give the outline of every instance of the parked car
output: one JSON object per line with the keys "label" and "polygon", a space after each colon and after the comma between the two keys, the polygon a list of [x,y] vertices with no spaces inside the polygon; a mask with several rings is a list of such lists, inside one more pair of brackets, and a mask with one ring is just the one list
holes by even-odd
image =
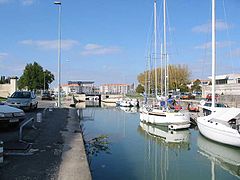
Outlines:
{"label": "parked car", "polygon": [[[209,101],[213,100],[212,99],[212,93],[208,93],[210,94],[207,94],[206,99]],[[221,96],[219,94],[215,93],[215,99],[219,98]]]}
{"label": "parked car", "polygon": [[180,95],[180,99],[195,99],[195,96],[190,93],[181,93]]}
{"label": "parked car", "polygon": [[201,97],[202,96],[202,92],[193,92],[192,94],[196,97]]}
{"label": "parked car", "polygon": [[[230,107],[228,105],[221,103],[215,103],[215,107]],[[205,116],[211,114],[211,110],[203,108],[203,113]],[[205,102],[204,106],[211,107],[212,106],[212,102]]]}
{"label": "parked car", "polygon": [[25,119],[25,114],[23,110],[6,105],[2,103],[0,105],[0,127],[5,126],[18,124],[19,123]]}
{"label": "parked car", "polygon": [[52,100],[53,99],[50,93],[51,92],[43,92],[41,98],[43,100]]}
{"label": "parked car", "polygon": [[36,100],[36,95],[31,91],[16,91],[6,100],[6,104],[10,106],[11,106],[25,110],[30,110],[37,109],[38,103],[37,98]]}

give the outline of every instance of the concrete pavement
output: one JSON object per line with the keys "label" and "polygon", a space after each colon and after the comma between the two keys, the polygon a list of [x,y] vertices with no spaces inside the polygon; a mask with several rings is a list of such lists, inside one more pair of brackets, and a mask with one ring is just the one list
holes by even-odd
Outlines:
{"label": "concrete pavement", "polygon": [[[79,125],[79,120],[75,109],[65,108],[57,109],[59,108],[52,108],[51,110],[47,109],[42,123],[36,123],[37,130],[32,129],[30,125],[24,128],[23,139],[31,145],[24,149],[18,148],[18,134],[16,130],[9,130],[6,132],[0,132],[0,136],[4,137],[5,144],[4,157],[4,162],[0,166],[0,179],[3,180],[16,179],[20,180],[31,179],[40,179],[38,180],[46,179],[77,180],[82,179],[86,180],[91,179],[91,175],[88,164],[81,132]],[[31,113],[34,114],[45,109],[44,102],[39,110]],[[11,149],[6,147],[7,143],[12,144]],[[8,136],[9,133],[15,135]],[[53,107],[51,103],[49,107]]]}
{"label": "concrete pavement", "polygon": [[91,180],[91,176],[89,167],[85,151],[84,143],[83,142],[83,138],[79,127],[79,123],[76,111],[75,109],[69,109],[69,116],[68,123],[66,127],[66,131],[63,131],[62,133],[64,141],[64,145],[62,157],[62,160],[58,177],[59,180]]}

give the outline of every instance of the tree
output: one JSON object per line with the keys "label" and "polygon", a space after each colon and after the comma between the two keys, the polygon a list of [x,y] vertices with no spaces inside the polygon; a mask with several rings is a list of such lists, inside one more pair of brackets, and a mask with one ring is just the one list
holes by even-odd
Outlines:
{"label": "tree", "polygon": [[31,90],[36,90],[43,89],[44,87],[44,80],[45,82],[45,86],[47,90],[49,88],[49,84],[54,80],[54,76],[51,72],[47,70],[43,71],[43,69],[38,63],[34,62],[33,64],[27,64],[24,70],[23,74],[20,78],[18,82],[18,86],[20,90],[21,89],[25,88]]}
{"label": "tree", "polygon": [[6,78],[5,76],[1,76],[0,79],[0,84],[3,84],[10,83],[10,77],[8,77]]}
{"label": "tree", "polygon": [[201,81],[198,79],[194,81],[192,87],[191,85],[191,90],[197,92],[201,92],[202,90],[200,84],[201,86]]}
{"label": "tree", "polygon": [[49,84],[51,84],[54,80],[54,76],[50,71],[46,70],[42,73],[44,73],[44,75],[43,79],[46,79],[44,80],[45,84],[45,88],[48,89],[49,89]]}
{"label": "tree", "polygon": [[[187,84],[189,81],[190,73],[187,65],[169,65],[168,68],[169,74],[168,83],[168,89],[177,90],[175,89],[180,89],[180,91],[184,91],[188,90],[187,85]],[[150,87],[151,87],[150,92],[153,90],[154,90],[155,84],[155,72],[154,74],[155,69],[152,69],[154,70],[144,72],[139,74],[137,78],[139,83],[147,85],[146,84]],[[157,87],[159,91],[161,87],[161,80],[160,75],[162,70],[163,75],[165,73],[165,69],[157,68],[158,79],[157,77],[158,82]],[[163,81],[163,87],[164,85],[164,79]]]}
{"label": "tree", "polygon": [[180,91],[183,92],[189,92],[189,89],[187,85],[185,84],[181,84],[179,87]]}
{"label": "tree", "polygon": [[144,91],[144,86],[140,84],[139,83],[136,89],[136,92],[139,93],[143,93]]}

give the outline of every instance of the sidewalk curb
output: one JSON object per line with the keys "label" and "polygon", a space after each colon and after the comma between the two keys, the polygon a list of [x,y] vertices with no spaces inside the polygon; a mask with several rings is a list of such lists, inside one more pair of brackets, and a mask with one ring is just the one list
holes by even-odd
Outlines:
{"label": "sidewalk curb", "polygon": [[90,180],[92,179],[88,162],[87,158],[83,141],[83,138],[79,128],[79,121],[77,115],[76,109],[69,108],[69,115],[68,122],[66,127],[67,131],[62,132],[63,140],[64,138],[64,144],[62,158],[62,162],[61,162],[58,176],[58,180]]}

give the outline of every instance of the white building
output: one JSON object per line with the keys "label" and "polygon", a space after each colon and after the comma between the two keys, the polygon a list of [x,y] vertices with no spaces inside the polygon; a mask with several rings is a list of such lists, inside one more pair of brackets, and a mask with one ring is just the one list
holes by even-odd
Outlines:
{"label": "white building", "polygon": [[14,92],[17,90],[17,79],[19,78],[15,77],[11,77],[13,78],[10,78],[10,83],[8,84],[0,84],[0,97],[5,97],[5,98],[9,96]]}
{"label": "white building", "polygon": [[62,90],[67,94],[72,94],[76,93],[80,94],[82,93],[89,94],[93,93],[94,89],[94,82],[92,81],[68,81],[68,84],[66,84],[62,85]]}
{"label": "white building", "polygon": [[100,93],[103,94],[126,94],[133,90],[135,88],[131,86],[133,85],[125,84],[104,84],[100,86]]}
{"label": "white building", "polygon": [[[220,94],[229,95],[240,95],[240,74],[228,74],[224,75],[220,75],[216,76],[215,81],[216,79],[216,93]],[[202,91],[203,97],[206,97],[207,94],[212,92],[211,91],[212,86],[210,85],[203,85],[202,87]],[[212,79],[212,77],[209,77],[209,79]]]}

